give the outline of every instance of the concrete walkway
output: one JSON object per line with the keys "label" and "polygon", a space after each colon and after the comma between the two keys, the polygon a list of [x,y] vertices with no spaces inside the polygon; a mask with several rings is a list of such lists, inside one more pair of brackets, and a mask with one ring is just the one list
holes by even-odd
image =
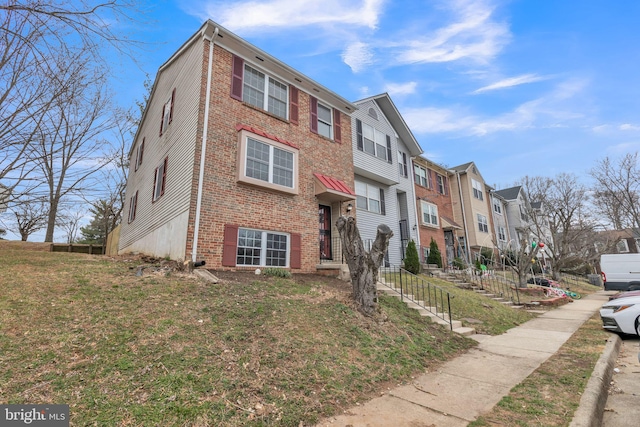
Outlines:
{"label": "concrete walkway", "polygon": [[545,313],[499,336],[476,336],[479,342],[477,347],[443,365],[436,371],[423,374],[411,383],[394,389],[382,396],[349,410],[345,414],[322,421],[318,426],[384,427],[392,426],[423,427],[463,427],[493,407],[515,386],[525,379],[560,348],[584,322],[590,318],[608,299],[609,294],[601,291]]}

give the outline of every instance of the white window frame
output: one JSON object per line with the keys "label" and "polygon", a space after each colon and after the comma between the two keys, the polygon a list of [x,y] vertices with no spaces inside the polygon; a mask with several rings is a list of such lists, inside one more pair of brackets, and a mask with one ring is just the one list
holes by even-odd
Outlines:
{"label": "white window frame", "polygon": [[408,176],[408,166],[406,157],[406,153],[403,152],[398,150],[398,162],[399,172],[400,176],[407,178]]}
{"label": "white window frame", "polygon": [[[236,256],[236,266],[266,267],[273,267],[288,268],[290,263],[291,247],[291,238],[290,234],[286,233],[277,232],[247,228],[238,228]],[[274,264],[270,262],[269,254],[269,251],[275,249],[269,247],[269,237],[277,237],[282,238],[286,238],[284,253],[284,264]],[[258,255],[249,256],[249,258],[257,259],[258,263],[243,264],[239,262],[241,257],[240,252],[252,250],[258,250]],[[241,237],[244,233],[252,233],[254,236],[259,235],[259,242],[260,246],[251,246],[246,244],[248,239],[254,239],[247,236]],[[283,250],[277,247],[276,251],[282,254]],[[241,259],[246,260],[248,257],[243,254]],[[244,239],[245,244],[241,245]],[[276,259],[282,259],[279,257]]]}
{"label": "white window frame", "polygon": [[130,202],[128,218],[128,223],[130,223],[134,221],[136,216],[137,206],[138,191],[136,190],[135,194],[130,198]]}
{"label": "white window frame", "polygon": [[627,240],[625,239],[620,239],[616,244],[616,248],[619,254],[620,253],[626,253],[630,252]]}
{"label": "white window frame", "polygon": [[488,233],[488,224],[487,217],[481,214],[477,214],[477,219],[478,223],[479,231],[482,232]]}
{"label": "white window frame", "polygon": [[506,230],[504,227],[500,226],[498,228],[498,237],[499,241],[504,242],[506,242]]}
{"label": "white window frame", "polygon": [[[363,151],[377,158],[389,162],[393,160],[388,158],[387,145],[387,135],[369,124],[362,122]],[[373,147],[373,153],[371,149],[367,150],[368,145]],[[369,137],[371,135],[373,139]]]}
{"label": "white window frame", "polygon": [[442,195],[446,194],[445,185],[445,180],[443,175],[436,173],[435,172],[436,178],[436,184],[437,192]]}
{"label": "white window frame", "polygon": [[483,188],[482,183],[472,178],[472,182],[473,194],[474,198],[478,199],[479,200],[484,200],[483,195]]}
{"label": "white window frame", "polygon": [[[286,144],[282,142],[269,139],[264,136],[253,133],[243,129],[239,133],[238,165],[239,164],[237,180],[244,183],[258,186],[289,193],[294,194],[298,194],[299,188],[299,150],[295,147]],[[268,147],[269,152],[268,157],[268,165],[267,180],[247,175],[249,156],[249,140],[253,140]],[[291,186],[280,184],[274,181],[274,173],[277,169],[274,164],[274,153],[285,153],[291,156],[293,166],[291,170],[292,178],[292,182]]]}
{"label": "white window frame", "polygon": [[[333,139],[333,135],[334,131],[333,121],[334,113],[332,108],[318,101],[317,104],[317,126],[318,134],[325,137],[329,139]],[[322,118],[320,113],[321,109],[328,111],[328,121]]]}
{"label": "white window frame", "polygon": [[[242,100],[246,103],[262,109],[280,118],[287,120],[289,113],[289,85],[257,68],[245,62],[243,69],[243,81]],[[256,87],[248,83],[247,74],[248,69],[262,75],[263,81],[263,87],[261,88]],[[253,89],[262,93],[262,102],[258,105],[250,100],[249,96],[250,92],[246,87]],[[283,88],[285,93],[283,99],[278,98],[275,93],[270,93],[270,84],[271,82]],[[270,99],[273,99],[281,103],[284,103],[284,115],[280,114],[274,108],[270,108]]]}
{"label": "white window frame", "polygon": [[154,202],[164,195],[163,187],[165,187],[166,183],[166,172],[165,168],[167,164],[167,158],[165,157],[155,171],[155,176],[154,183],[155,183],[152,201]]}
{"label": "white window frame", "polygon": [[380,188],[373,185],[355,180],[356,198],[356,207],[373,213],[382,214],[382,202],[380,199]]}
{"label": "white window frame", "polygon": [[422,220],[422,224],[428,226],[435,227],[439,227],[438,210],[437,205],[429,203],[425,201],[421,201]]}
{"label": "white window frame", "polygon": [[144,137],[142,141],[138,146],[136,152],[136,157],[134,171],[137,171],[141,165],[142,165],[144,152],[145,139]]}
{"label": "white window frame", "polygon": [[501,215],[502,215],[502,206],[499,200],[495,198],[493,200],[493,208],[495,213]]}
{"label": "white window frame", "polygon": [[171,113],[172,104],[173,100],[173,94],[172,94],[164,105],[163,109],[162,128],[161,134],[165,133],[170,123]]}
{"label": "white window frame", "polygon": [[[429,188],[429,181],[428,174],[426,169],[418,165],[414,165],[414,172],[416,184],[424,187]],[[424,176],[419,173],[419,172],[423,172]]]}

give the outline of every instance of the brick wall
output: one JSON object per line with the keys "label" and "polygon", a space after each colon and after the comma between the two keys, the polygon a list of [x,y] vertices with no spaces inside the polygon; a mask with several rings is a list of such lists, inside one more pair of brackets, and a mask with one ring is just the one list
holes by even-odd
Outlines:
{"label": "brick wall", "polygon": [[[313,173],[318,172],[344,181],[353,189],[353,162],[351,146],[351,121],[349,115],[341,114],[342,143],[337,143],[310,132],[310,99],[308,94],[300,89],[299,100],[299,124],[295,125],[230,97],[232,66],[232,54],[216,44],[214,51],[213,75],[200,223],[198,249],[198,258],[206,260],[208,268],[222,269],[223,232],[225,224],[233,224],[244,227],[280,232],[301,234],[301,269],[293,272],[315,272],[319,260],[318,237],[318,200],[315,195]],[[299,191],[297,196],[237,182],[238,124],[250,126],[294,144],[299,148]],[[200,141],[198,142],[195,156],[190,223],[187,242],[187,254],[192,254],[197,189],[200,160]],[[206,40],[203,44],[203,71],[199,128],[202,129],[209,47]],[[203,135],[199,132],[199,141]]]}

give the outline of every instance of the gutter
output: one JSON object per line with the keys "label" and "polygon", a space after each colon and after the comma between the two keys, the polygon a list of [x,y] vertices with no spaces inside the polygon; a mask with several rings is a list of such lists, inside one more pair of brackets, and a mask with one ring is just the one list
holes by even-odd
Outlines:
{"label": "gutter", "polygon": [[218,34],[219,28],[215,27],[213,34],[209,36],[206,32],[206,26],[202,33],[202,38],[210,40],[207,79],[203,130],[201,146],[200,164],[196,205],[195,220],[191,259],[194,264],[197,260],[198,241],[199,235],[200,216],[202,201],[205,162],[206,154],[206,145],[208,134],[209,108],[210,102],[210,94],[212,82],[212,71],[214,48],[214,41]]}

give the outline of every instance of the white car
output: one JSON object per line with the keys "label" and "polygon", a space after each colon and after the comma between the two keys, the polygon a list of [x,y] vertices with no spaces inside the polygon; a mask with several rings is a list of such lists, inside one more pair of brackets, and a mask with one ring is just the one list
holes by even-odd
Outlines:
{"label": "white car", "polygon": [[618,332],[631,335],[636,335],[640,336],[640,296],[630,296],[613,299],[607,302],[600,308],[600,314],[604,328],[613,332]]}

